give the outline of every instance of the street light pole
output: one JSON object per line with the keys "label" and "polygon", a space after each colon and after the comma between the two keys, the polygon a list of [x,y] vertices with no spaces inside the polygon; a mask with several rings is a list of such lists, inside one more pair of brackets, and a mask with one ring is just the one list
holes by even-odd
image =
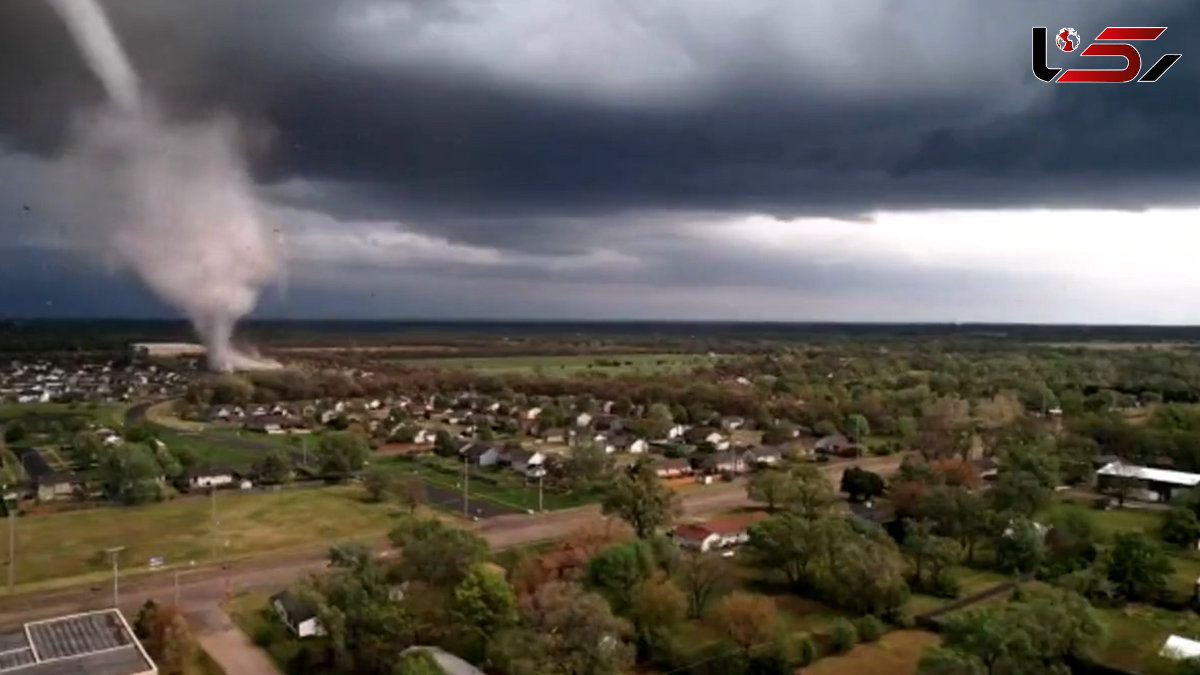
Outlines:
{"label": "street light pole", "polygon": [[539,512],[543,511],[543,484],[544,474],[539,473],[538,507]]}
{"label": "street light pole", "polygon": [[16,505],[15,500],[8,500],[8,486],[4,484],[4,503],[7,513],[9,529],[8,563],[8,586],[9,594],[13,594],[15,589],[16,540],[15,533],[15,525]]}
{"label": "street light pole", "polygon": [[[180,569],[176,568],[174,571],[174,605],[179,608],[180,602]],[[195,560],[189,562],[189,567],[194,566],[195,564]]]}
{"label": "street light pole", "polygon": [[464,454],[464,470],[463,493],[463,511],[464,517],[469,518],[469,457]]}
{"label": "street light pole", "polygon": [[106,553],[110,555],[112,561],[113,579],[113,608],[119,608],[119,553],[125,549],[124,545],[106,549]]}

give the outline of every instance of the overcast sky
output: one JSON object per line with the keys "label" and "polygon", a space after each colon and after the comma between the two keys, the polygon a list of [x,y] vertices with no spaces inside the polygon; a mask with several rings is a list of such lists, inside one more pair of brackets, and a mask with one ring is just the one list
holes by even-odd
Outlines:
{"label": "overcast sky", "polygon": [[[288,273],[263,292],[257,317],[427,318],[572,318],[1199,323],[1200,313],[1200,6],[1193,0],[1009,0],[1005,2],[910,0],[122,0],[105,4],[144,84],[174,119],[228,115],[238,120],[259,193],[277,227]],[[1,0],[0,5],[0,316],[173,316],[124,272],[63,247],[61,232],[70,227],[47,215],[66,189],[59,172],[71,121],[103,101],[103,93],[43,0]],[[1157,84],[1045,85],[1030,74],[1031,26],[1075,27],[1086,43],[1107,25],[1168,26],[1162,39],[1140,45],[1146,68],[1165,51],[1184,56]],[[1051,66],[1119,67],[1121,62],[1062,53],[1049,45]]]}

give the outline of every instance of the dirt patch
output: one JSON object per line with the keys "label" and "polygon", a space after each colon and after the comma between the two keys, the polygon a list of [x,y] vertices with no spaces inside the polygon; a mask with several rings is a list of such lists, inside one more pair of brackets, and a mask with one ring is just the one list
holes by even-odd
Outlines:
{"label": "dirt patch", "polygon": [[858,645],[845,655],[825,658],[803,671],[805,675],[914,675],[924,649],[939,642],[939,637],[931,632],[912,630],[902,630],[888,633],[875,643]]}

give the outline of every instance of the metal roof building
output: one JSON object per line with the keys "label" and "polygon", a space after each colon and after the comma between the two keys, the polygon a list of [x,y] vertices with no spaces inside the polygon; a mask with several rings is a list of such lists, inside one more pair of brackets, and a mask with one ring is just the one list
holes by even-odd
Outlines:
{"label": "metal roof building", "polygon": [[123,615],[117,610],[109,609],[26,623],[21,628],[0,633],[0,675],[157,675],[157,667],[141,646]]}

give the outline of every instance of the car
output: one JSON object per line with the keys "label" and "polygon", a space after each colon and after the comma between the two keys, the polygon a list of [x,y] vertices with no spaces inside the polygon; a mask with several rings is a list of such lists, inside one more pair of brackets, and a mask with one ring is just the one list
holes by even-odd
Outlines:
{"label": "car", "polygon": [[723,558],[730,558],[735,557],[736,551],[731,549],[731,550],[722,551],[721,556]]}

